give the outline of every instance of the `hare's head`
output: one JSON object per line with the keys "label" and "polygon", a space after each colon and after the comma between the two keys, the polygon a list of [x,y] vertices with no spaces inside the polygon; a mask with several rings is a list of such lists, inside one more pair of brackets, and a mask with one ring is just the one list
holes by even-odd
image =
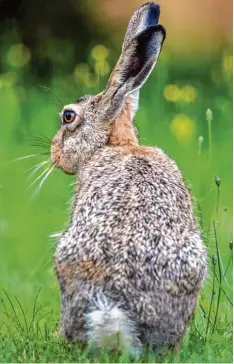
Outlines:
{"label": "hare's head", "polygon": [[159,6],[153,3],[148,3],[137,9],[130,20],[123,43],[121,56],[110,77],[105,90],[97,95],[93,96],[89,95],[80,98],[74,102],[64,107],[60,114],[62,124],[57,134],[53,139],[51,148],[52,160],[56,165],[67,173],[76,173],[79,167],[87,161],[98,149],[108,145],[111,146],[129,146],[137,144],[137,138],[134,127],[132,122],[138,106],[138,97],[140,88],[148,78],[156,63],[161,50],[165,35],[165,30],[158,22],[160,11]]}

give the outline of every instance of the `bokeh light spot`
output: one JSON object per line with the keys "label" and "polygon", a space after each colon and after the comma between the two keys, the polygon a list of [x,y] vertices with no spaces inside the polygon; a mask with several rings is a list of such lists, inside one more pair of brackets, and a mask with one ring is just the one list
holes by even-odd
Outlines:
{"label": "bokeh light spot", "polygon": [[167,101],[176,102],[180,99],[181,95],[181,92],[178,86],[173,84],[168,84],[164,89],[164,96]]}
{"label": "bokeh light spot", "polygon": [[101,45],[97,45],[92,49],[91,54],[92,58],[96,60],[97,61],[101,61],[105,60],[108,56],[109,55],[109,51],[105,46]]}
{"label": "bokeh light spot", "polygon": [[98,61],[96,62],[94,67],[95,69],[96,74],[100,76],[106,76],[110,71],[110,66],[108,62],[104,60],[102,61]]}
{"label": "bokeh light spot", "polygon": [[8,87],[9,87],[13,86],[16,82],[17,80],[17,76],[16,72],[8,72],[4,74],[3,75],[3,84]]}
{"label": "bokeh light spot", "polygon": [[31,54],[30,49],[25,46],[24,44],[20,43],[19,44],[15,44],[10,47],[7,52],[7,60],[9,64],[10,65],[17,68],[20,68],[28,64],[31,58]]}
{"label": "bokeh light spot", "polygon": [[180,101],[190,103],[195,101],[197,97],[197,92],[195,88],[191,85],[185,85],[184,87],[180,88],[176,85],[174,84],[168,84],[164,89],[164,96],[167,101],[174,102],[178,102]]}
{"label": "bokeh light spot", "polygon": [[89,66],[85,63],[78,63],[73,73],[74,78],[77,83],[85,83],[85,81],[89,76]]}
{"label": "bokeh light spot", "polygon": [[97,86],[97,82],[98,82],[96,75],[92,74],[88,65],[89,64],[84,63],[80,63],[79,65],[78,63],[73,73],[74,78],[76,83],[78,84],[82,84],[88,87],[93,87]]}
{"label": "bokeh light spot", "polygon": [[191,103],[195,101],[197,97],[197,92],[195,88],[191,85],[185,85],[181,90],[181,98],[186,102]]}
{"label": "bokeh light spot", "polygon": [[233,59],[232,55],[227,55],[223,57],[222,65],[224,77],[227,82],[232,76],[233,70]]}
{"label": "bokeh light spot", "polygon": [[170,128],[172,132],[180,142],[187,142],[191,140],[195,133],[196,129],[196,125],[194,121],[189,116],[182,114],[177,114],[172,120],[170,126]]}

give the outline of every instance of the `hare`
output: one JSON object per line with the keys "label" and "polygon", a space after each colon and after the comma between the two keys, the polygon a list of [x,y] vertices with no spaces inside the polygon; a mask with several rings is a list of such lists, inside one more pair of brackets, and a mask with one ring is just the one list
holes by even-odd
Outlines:
{"label": "hare", "polygon": [[207,273],[207,254],[194,216],[190,194],[185,186],[182,175],[176,163],[172,160],[159,148],[139,146],[133,119],[138,107],[139,90],[151,73],[158,59],[166,33],[162,25],[158,24],[160,9],[158,5],[149,2],[137,9],[130,20],[123,43],[121,56],[110,77],[105,90],[95,96],[87,95],[64,107],[61,113],[61,127],[52,141],[51,148],[52,162],[66,173],[77,175],[76,190],[73,203],[70,225],[66,231],[62,233],[56,246],[55,259],[56,271],[61,293],[61,308],[60,333],[72,341],[90,342],[97,347],[106,347],[129,351],[134,354],[139,354],[147,343],[157,350],[165,346],[174,347],[184,335],[190,318],[196,307],[198,295]]}

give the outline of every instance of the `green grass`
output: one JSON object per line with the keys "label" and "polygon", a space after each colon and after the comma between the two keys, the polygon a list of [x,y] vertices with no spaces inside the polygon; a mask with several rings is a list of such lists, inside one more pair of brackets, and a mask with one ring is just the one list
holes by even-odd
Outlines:
{"label": "green grass", "polygon": [[[52,88],[51,92],[37,86],[34,82],[24,81],[22,73],[6,66],[4,73],[0,75],[1,124],[0,137],[0,308],[0,362],[127,362],[132,361],[126,353],[119,354],[104,352],[97,353],[91,348],[65,342],[56,335],[56,328],[59,318],[59,292],[53,268],[53,251],[55,242],[47,236],[68,226],[69,202],[73,194],[72,183],[75,179],[56,170],[45,184],[39,195],[32,199],[37,183],[28,190],[29,183],[25,171],[47,157],[30,158],[15,162],[10,160],[26,155],[41,152],[40,148],[35,149],[30,146],[29,138],[38,133],[42,133],[51,138],[55,133],[59,125],[58,113],[59,109],[57,95],[65,104],[86,93],[93,93],[104,84],[104,79],[100,78],[100,85],[89,87],[81,83],[77,85],[71,76],[61,78],[56,77],[46,85]],[[209,277],[201,294],[198,307],[178,353],[156,354],[149,350],[143,357],[137,360],[143,362],[232,362],[232,251],[229,245],[232,238],[232,87],[229,70],[223,68],[223,56],[213,57],[208,60],[194,61],[188,60],[175,64],[162,54],[157,68],[141,92],[140,109],[136,116],[136,120],[142,144],[159,146],[177,161],[194,196],[194,207],[203,231],[210,258]],[[164,87],[169,84],[175,84],[180,90],[176,101],[167,101]],[[196,98],[191,102],[184,101],[182,89],[187,83],[196,90]],[[214,67],[219,70],[219,81],[212,79],[212,71]],[[212,111],[212,118],[207,118],[206,111],[209,107]],[[217,185],[216,175],[220,178],[221,183]],[[13,76],[7,72],[16,72]],[[170,125],[174,119],[174,128]]]}

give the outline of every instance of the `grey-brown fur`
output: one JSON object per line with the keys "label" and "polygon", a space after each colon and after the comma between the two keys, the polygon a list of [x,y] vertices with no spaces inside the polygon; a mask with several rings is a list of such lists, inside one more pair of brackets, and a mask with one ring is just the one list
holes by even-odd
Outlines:
{"label": "grey-brown fur", "polygon": [[[195,309],[199,291],[202,286],[207,270],[206,250],[194,217],[190,194],[184,184],[182,175],[175,162],[168,157],[163,151],[157,148],[138,146],[137,137],[132,122],[137,106],[139,87],[145,82],[158,58],[165,34],[163,28],[157,25],[159,10],[152,2],[136,10],[128,28],[121,57],[111,76],[105,91],[96,96],[89,96],[64,108],[75,111],[77,118],[70,124],[62,125],[52,144],[52,161],[66,172],[78,174],[70,224],[58,242],[55,255],[56,269],[61,291],[61,311],[60,332],[70,340],[88,341],[92,324],[87,321],[89,314],[97,310],[98,302],[103,300],[110,311],[112,307],[118,307],[129,325],[131,345],[139,349],[145,344],[151,344],[156,350],[166,345],[175,345],[184,335],[190,318]],[[140,37],[149,30],[149,35]],[[133,19],[137,19],[137,26]]]}

